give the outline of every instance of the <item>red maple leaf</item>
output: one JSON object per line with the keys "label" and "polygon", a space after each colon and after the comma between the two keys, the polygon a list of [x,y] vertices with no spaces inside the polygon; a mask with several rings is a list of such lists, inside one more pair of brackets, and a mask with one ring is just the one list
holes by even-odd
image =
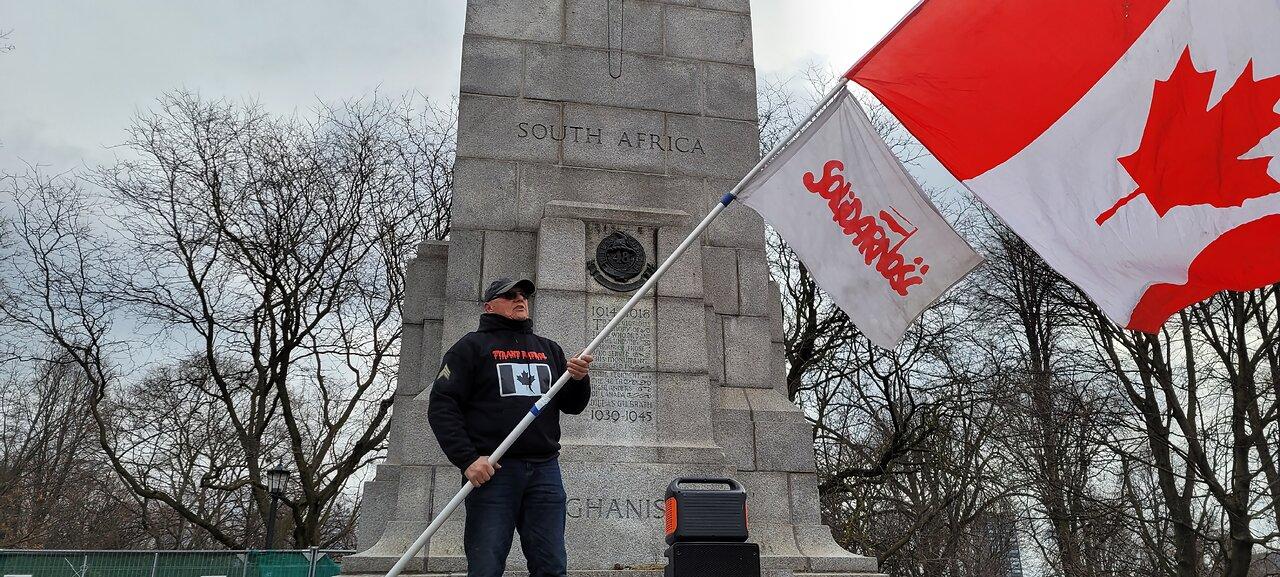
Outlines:
{"label": "red maple leaf", "polygon": [[1174,207],[1206,204],[1216,207],[1241,206],[1245,200],[1280,192],[1280,184],[1266,173],[1271,156],[1243,160],[1239,158],[1257,145],[1261,139],[1280,127],[1280,116],[1273,111],[1280,96],[1280,75],[1258,80],[1253,79],[1253,62],[1249,61],[1235,83],[1212,109],[1207,106],[1216,71],[1200,72],[1193,66],[1188,45],[1168,80],[1156,82],[1150,111],[1140,145],[1135,152],[1118,160],[1138,185],[1137,189],[1097,217],[1096,222],[1101,225],[1121,207],[1142,193],[1161,217]]}

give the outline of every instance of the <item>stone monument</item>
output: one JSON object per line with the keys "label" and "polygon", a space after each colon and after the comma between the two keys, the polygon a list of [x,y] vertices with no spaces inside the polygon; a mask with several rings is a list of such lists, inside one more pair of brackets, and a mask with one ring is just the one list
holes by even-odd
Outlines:
{"label": "stone monument", "polygon": [[[452,228],[448,242],[425,242],[408,270],[402,354],[388,457],[365,487],[358,537],[361,553],[345,558],[344,572],[385,572],[461,486],[462,476],[443,456],[426,422],[427,395],[444,348],[477,325],[482,281],[499,276],[534,278],[539,288],[532,305],[535,328],[573,354],[587,343],[759,156],[749,0],[469,0],[463,48]],[[810,426],[785,394],[780,297],[767,270],[763,221],[748,208],[735,205],[675,264],[598,350],[592,368],[593,396],[584,415],[563,417],[562,464],[568,498],[567,537],[571,574],[584,575],[620,568],[658,573],[663,561],[663,489],[678,476],[731,476],[748,489],[751,539],[760,545],[767,575],[849,575],[875,572],[875,561],[838,548],[820,517]],[[465,571],[461,537],[464,514],[459,510],[441,529],[405,573],[446,574]],[[517,540],[508,565],[515,575],[524,570]]]}

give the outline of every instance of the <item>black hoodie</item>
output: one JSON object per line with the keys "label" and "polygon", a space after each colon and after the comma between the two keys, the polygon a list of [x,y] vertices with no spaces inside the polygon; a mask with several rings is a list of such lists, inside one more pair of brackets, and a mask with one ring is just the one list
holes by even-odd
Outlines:
{"label": "black hoodie", "polygon": [[[478,330],[465,335],[446,352],[429,398],[428,421],[446,456],[454,465],[464,470],[479,457],[490,455],[519,422],[543,393],[566,371],[566,358],[558,343],[532,333],[531,320],[517,321],[486,312],[481,316]],[[584,410],[590,398],[589,376],[581,380],[570,379],[506,453],[507,457],[545,461],[558,455],[560,434],[559,413],[578,414]]]}

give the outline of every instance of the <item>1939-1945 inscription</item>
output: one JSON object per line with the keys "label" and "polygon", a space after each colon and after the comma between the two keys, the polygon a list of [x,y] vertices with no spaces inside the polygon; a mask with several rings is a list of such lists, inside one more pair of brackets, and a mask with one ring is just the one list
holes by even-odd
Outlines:
{"label": "1939-1945 inscription", "polygon": [[634,131],[622,131],[606,134],[602,128],[556,124],[552,125],[540,123],[521,122],[516,125],[515,132],[516,137],[523,139],[544,140],[548,139],[556,141],[595,145],[613,144],[620,148],[625,148],[670,151],[705,156],[705,151],[699,138]]}

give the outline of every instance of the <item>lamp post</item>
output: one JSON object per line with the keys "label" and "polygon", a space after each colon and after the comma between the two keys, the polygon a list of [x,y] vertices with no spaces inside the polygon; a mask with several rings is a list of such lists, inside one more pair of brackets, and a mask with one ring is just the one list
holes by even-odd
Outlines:
{"label": "lamp post", "polygon": [[289,474],[288,470],[284,468],[282,463],[277,463],[275,467],[266,471],[267,483],[268,490],[271,496],[271,501],[267,523],[266,541],[265,550],[271,550],[274,542],[274,531],[278,508],[278,503],[285,490]]}

